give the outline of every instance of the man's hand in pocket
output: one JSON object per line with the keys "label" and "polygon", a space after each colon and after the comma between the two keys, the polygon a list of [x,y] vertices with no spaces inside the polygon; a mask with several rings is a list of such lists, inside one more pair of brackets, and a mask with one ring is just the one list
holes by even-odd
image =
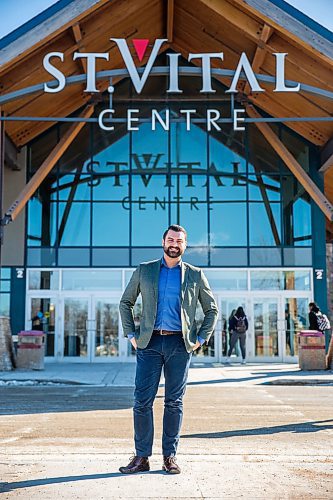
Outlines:
{"label": "man's hand in pocket", "polygon": [[137,350],[137,343],[135,337],[134,337],[130,339],[130,341],[135,350]]}

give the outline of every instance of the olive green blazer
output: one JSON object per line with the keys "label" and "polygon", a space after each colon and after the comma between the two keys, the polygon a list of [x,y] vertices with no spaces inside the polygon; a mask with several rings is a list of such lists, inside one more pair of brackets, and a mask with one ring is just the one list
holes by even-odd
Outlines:
{"label": "olive green blazer", "polygon": [[[124,335],[126,336],[134,332],[138,347],[144,349],[149,343],[154,326],[157,312],[158,288],[161,259],[143,263],[135,270],[120,300],[120,311]],[[192,351],[198,336],[208,341],[214,330],[218,315],[218,309],[207,279],[202,270],[182,261],[181,266],[181,311],[182,331],[186,348],[188,352]],[[140,293],[142,297],[142,316],[139,327],[135,328],[133,313],[133,308]],[[198,302],[201,304],[204,315],[204,320],[198,331],[195,318],[196,309]]]}

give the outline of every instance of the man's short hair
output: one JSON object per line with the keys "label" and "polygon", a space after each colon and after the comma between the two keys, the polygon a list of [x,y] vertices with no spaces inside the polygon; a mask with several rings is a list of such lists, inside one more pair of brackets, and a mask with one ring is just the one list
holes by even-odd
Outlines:
{"label": "man's short hair", "polygon": [[185,240],[187,240],[187,234],[186,230],[182,226],[174,224],[173,224],[168,227],[168,229],[164,232],[163,237],[163,239],[164,241],[169,230],[175,231],[176,232],[180,232],[184,233],[185,237]]}

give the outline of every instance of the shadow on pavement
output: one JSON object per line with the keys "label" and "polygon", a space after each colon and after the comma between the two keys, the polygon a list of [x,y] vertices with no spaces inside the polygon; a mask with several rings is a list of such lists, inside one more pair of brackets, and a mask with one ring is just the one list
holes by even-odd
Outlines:
{"label": "shadow on pavement", "polygon": [[325,430],[333,430],[333,424],[329,425],[326,423],[333,422],[332,418],[328,420],[305,422],[285,425],[247,429],[236,430],[219,432],[201,433],[182,435],[181,438],[198,438],[211,439],[247,436],[270,435],[284,432],[299,433],[308,433],[317,432]]}
{"label": "shadow on pavement", "polygon": [[284,377],[288,376],[295,379],[300,378],[304,380],[308,378],[311,379],[318,374],[322,375],[328,373],[325,371],[314,371],[305,373],[301,371],[283,371],[279,370],[274,372],[261,372],[255,371],[254,373],[244,377],[238,376],[234,378],[221,378],[213,380],[193,381],[187,383],[187,386],[205,385],[216,384],[231,383],[244,382],[256,380],[260,380],[260,383],[257,385],[264,384],[272,377],[277,378]]}
{"label": "shadow on pavement", "polygon": [[52,413],[93,411],[98,410],[115,410],[133,408],[133,388],[125,387],[93,387],[85,388],[81,386],[71,387],[42,387],[0,387],[0,415],[14,415],[29,414]]}
{"label": "shadow on pavement", "polygon": [[[109,473],[96,474],[73,476],[64,476],[47,478],[43,478],[31,480],[10,483],[6,482],[0,482],[0,493],[10,492],[15,490],[40,486],[52,484],[56,484],[72,482],[87,480],[93,480],[106,479],[120,477],[128,478],[129,475],[123,474],[119,472],[111,472]],[[135,474],[135,476],[140,476],[143,474],[159,474],[166,475],[165,471],[159,470],[151,471],[139,474]]]}

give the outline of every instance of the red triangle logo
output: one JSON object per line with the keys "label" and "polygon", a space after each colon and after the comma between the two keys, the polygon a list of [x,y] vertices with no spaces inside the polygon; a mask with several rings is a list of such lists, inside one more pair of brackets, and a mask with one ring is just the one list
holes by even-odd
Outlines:
{"label": "red triangle logo", "polygon": [[141,62],[145,54],[149,41],[149,39],[133,39],[133,44],[137,54],[140,62]]}

